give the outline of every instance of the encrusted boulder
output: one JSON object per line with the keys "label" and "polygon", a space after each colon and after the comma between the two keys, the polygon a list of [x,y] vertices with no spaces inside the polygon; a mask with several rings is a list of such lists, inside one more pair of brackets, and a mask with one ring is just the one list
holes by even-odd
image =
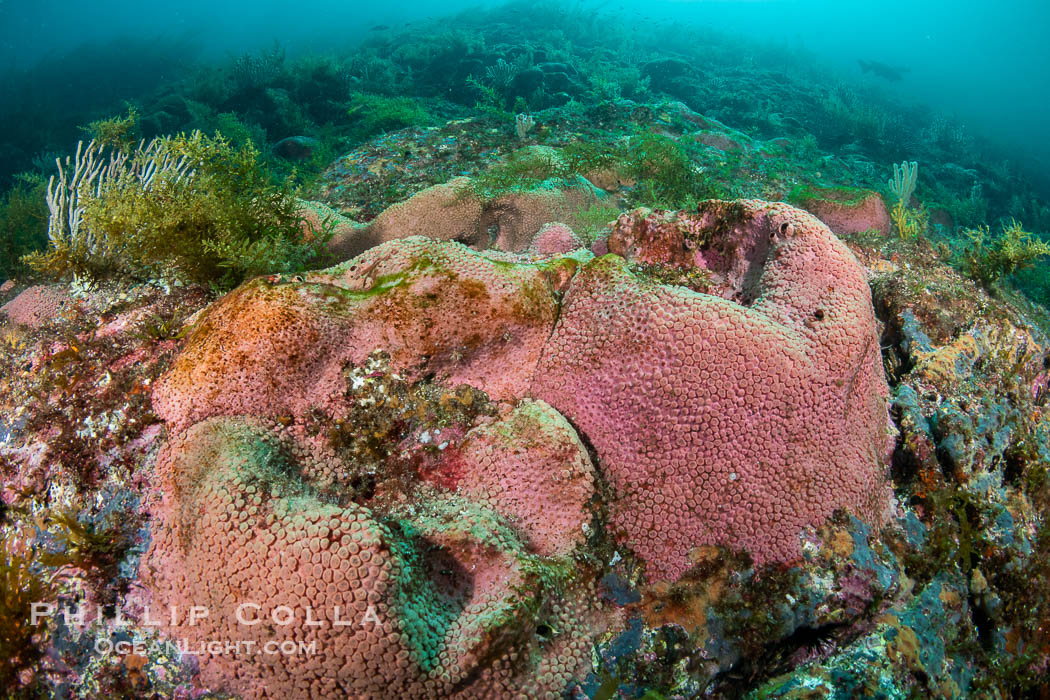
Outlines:
{"label": "encrusted boulder", "polygon": [[[346,260],[382,243],[414,236],[422,236],[441,241],[457,241],[478,250],[490,248],[511,252],[522,252],[528,249],[543,227],[550,222],[564,221],[572,225],[578,213],[602,202],[606,195],[580,176],[569,180],[553,180],[531,189],[506,192],[491,198],[483,198],[473,191],[469,178],[460,178],[424,189],[406,200],[389,207],[370,223],[346,225],[346,219],[341,220],[328,246],[337,260]],[[309,214],[319,209],[316,204],[305,207]]]}
{"label": "encrusted boulder", "polygon": [[597,560],[611,546],[630,550],[649,580],[674,582],[715,548],[736,552],[757,565],[798,562],[807,537],[841,510],[869,529],[883,523],[890,501],[886,466],[889,426],[878,334],[864,273],[847,249],[815,218],[783,204],[711,201],[692,212],[631,212],[617,221],[602,258],[578,247],[568,226],[548,226],[524,254],[478,251],[456,242],[414,237],[382,244],[339,266],[303,275],[254,279],[214,304],[195,324],[179,357],[153,391],[154,407],[172,433],[157,466],[164,495],[142,574],[157,601],[184,606],[200,595],[223,614],[192,633],[201,640],[234,632],[221,626],[244,600],[263,599],[302,613],[338,606],[379,616],[382,627],[333,629],[257,626],[257,641],[322,642],[323,655],[301,665],[278,666],[258,658],[204,657],[205,679],[250,697],[373,695],[380,692],[445,696],[560,693],[583,673],[594,633],[616,627],[619,613],[596,598]]}
{"label": "encrusted boulder", "polygon": [[453,385],[464,381],[498,398],[523,396],[557,315],[556,285],[577,263],[570,258],[543,265],[510,265],[493,261],[459,244],[416,237],[379,246],[340,266],[290,279],[255,278],[214,304],[195,327],[183,352],[153,393],[156,413],[180,428],[214,415],[302,416],[313,405],[321,405],[341,390],[340,372],[347,362],[359,364],[377,348],[391,354],[395,367],[436,375]]}
{"label": "encrusted boulder", "polygon": [[72,299],[64,289],[48,286],[38,285],[27,288],[0,308],[0,312],[13,322],[33,328],[38,328],[50,322],[60,315],[64,309],[72,304]]}
{"label": "encrusted boulder", "polygon": [[[602,257],[582,267],[573,280],[554,331],[545,348],[530,391],[570,418],[596,449],[604,473],[616,495],[611,507],[612,526],[622,540],[650,564],[649,577],[675,579],[690,566],[689,551],[707,544],[747,550],[757,563],[788,561],[800,555],[798,534],[806,527],[820,525],[839,507],[854,511],[871,523],[881,523],[889,502],[887,459],[889,448],[888,390],[882,367],[877,326],[864,273],[850,252],[817,219],[787,205],[743,201],[704,203],[698,213],[661,214],[642,211],[622,216],[609,240],[610,251],[621,255]],[[650,276],[688,279],[691,272],[702,272],[702,293],[677,285],[655,283]]]}
{"label": "encrusted boulder", "polygon": [[806,188],[792,197],[792,201],[821,220],[836,234],[845,235],[874,230],[884,235],[889,234],[892,227],[888,209],[881,195],[874,191],[854,188]]}
{"label": "encrusted boulder", "polygon": [[[194,649],[215,639],[240,640],[236,653],[223,650],[201,656],[203,681],[250,698],[379,696],[505,697],[517,691],[536,696],[561,690],[585,668],[595,610],[586,580],[570,581],[571,558],[582,542],[581,527],[591,519],[586,505],[594,490],[593,466],[573,430],[556,412],[540,403],[524,402],[499,420],[470,433],[463,450],[449,449],[439,467],[459,474],[451,488],[439,488],[415,474],[365,494],[348,488],[317,493],[327,468],[324,452],[287,429],[246,418],[214,418],[201,422],[167,442],[156,468],[165,494],[141,570],[155,606],[183,612],[181,617],[163,619],[167,632],[191,641]],[[271,649],[312,648],[301,664],[283,664]],[[184,617],[195,606],[208,610],[200,620]],[[347,473],[348,484],[362,474]]]}

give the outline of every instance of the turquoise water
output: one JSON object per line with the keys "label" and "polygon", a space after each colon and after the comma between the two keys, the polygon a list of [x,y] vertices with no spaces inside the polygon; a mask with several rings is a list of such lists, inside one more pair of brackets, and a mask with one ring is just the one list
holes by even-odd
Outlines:
{"label": "turquoise water", "polygon": [[[1044,37],[1050,25],[1050,4],[1036,0],[1015,0],[999,3],[974,0],[910,2],[902,0],[874,3],[820,0],[663,2],[602,2],[577,4],[580,11],[625,18],[638,33],[653,40],[674,39],[690,26],[709,27],[756,42],[758,46],[778,45],[810,51],[824,64],[841,70],[844,78],[863,84],[879,80],[858,72],[856,59],[874,60],[911,69],[900,83],[885,86],[890,93],[959,117],[976,130],[1010,147],[1009,156],[1029,166],[1031,175],[1047,182],[1050,142],[1042,125],[1050,94],[1050,50]],[[370,3],[309,0],[292,4],[270,0],[246,2],[169,2],[151,8],[134,0],[83,3],[66,0],[0,2],[0,66],[26,70],[44,60],[54,61],[89,44],[102,43],[129,62],[122,76],[107,76],[105,64],[90,80],[103,95],[121,98],[106,88],[109,80],[126,80],[137,61],[120,46],[129,37],[165,45],[174,41],[186,52],[171,66],[130,86],[136,88],[204,58],[260,49],[277,38],[293,53],[347,49],[368,35],[369,28],[383,23],[397,30],[402,24],[452,14],[473,7],[491,8],[501,3],[445,2]],[[47,86],[52,92],[70,88],[68,83]]]}

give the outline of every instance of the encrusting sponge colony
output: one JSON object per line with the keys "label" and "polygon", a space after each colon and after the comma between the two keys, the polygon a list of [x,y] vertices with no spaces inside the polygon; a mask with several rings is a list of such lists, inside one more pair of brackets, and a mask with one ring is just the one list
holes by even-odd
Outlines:
{"label": "encrusting sponge colony", "polygon": [[[801,534],[842,508],[877,526],[891,504],[886,463],[890,432],[877,326],[863,269],[826,227],[809,214],[780,203],[710,201],[691,212],[634,211],[621,216],[605,243],[610,254],[595,258],[565,225],[548,226],[523,253],[491,252],[418,236],[385,242],[334,268],[295,277],[256,278],[215,303],[195,325],[180,356],[154,391],[154,408],[171,430],[157,467],[164,495],[141,571],[157,605],[209,605],[210,618],[177,632],[204,640],[232,635],[238,606],[249,600],[262,623],[236,629],[240,639],[318,643],[316,655],[291,665],[261,654],[203,656],[204,678],[247,697],[441,696],[464,697],[556,696],[589,666],[591,635],[617,613],[600,608],[587,567],[589,539],[602,533],[640,558],[650,581],[675,581],[688,571],[695,548],[711,545],[746,551],[757,565],[797,559]],[[296,624],[276,625],[267,615],[285,605]],[[351,437],[330,428],[346,424]]]}

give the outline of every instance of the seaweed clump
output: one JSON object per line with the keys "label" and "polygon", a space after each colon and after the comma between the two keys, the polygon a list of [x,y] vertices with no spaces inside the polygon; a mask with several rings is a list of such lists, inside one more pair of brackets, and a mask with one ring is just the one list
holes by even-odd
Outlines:
{"label": "seaweed clump", "polygon": [[388,354],[376,351],[361,366],[349,366],[343,371],[347,381],[345,409],[331,419],[316,411],[307,423],[308,432],[324,435],[326,444],[339,456],[339,462],[350,466],[346,473],[334,474],[333,493],[360,502],[371,501],[384,481],[401,478],[406,489],[417,480],[417,475],[440,477],[429,472],[438,465],[444,451],[459,441],[479,417],[494,417],[497,413],[496,407],[482,391],[464,384],[454,388],[447,388],[428,381],[415,382],[403,375],[390,371]]}
{"label": "seaweed clump", "polygon": [[[85,231],[69,231],[69,245],[54,242],[47,252],[30,254],[25,260],[36,271],[60,277],[78,274],[99,278],[116,276],[137,279],[165,275],[226,289],[256,274],[296,272],[323,260],[327,236],[323,230],[304,235],[304,221],[291,179],[275,185],[251,142],[237,148],[221,135],[210,137],[198,132],[160,139],[153,148],[140,149],[127,157],[130,165],[107,178],[95,193],[84,188],[78,193]],[[181,163],[183,167],[165,167],[165,163]]]}
{"label": "seaweed clump", "polygon": [[1033,267],[1041,260],[1050,256],[1050,243],[1037,238],[1031,233],[1024,230],[1018,221],[1012,219],[1009,224],[1003,225],[1001,233],[991,237],[988,226],[981,226],[964,232],[970,243],[964,253],[963,266],[968,275],[988,288],[1002,277]]}
{"label": "seaweed clump", "polygon": [[618,167],[636,181],[630,198],[632,206],[644,206],[667,209],[693,209],[701,200],[721,198],[724,193],[709,175],[699,166],[694,163],[685,145],[667,136],[650,133],[645,133],[628,140]]}
{"label": "seaweed clump", "polygon": [[44,197],[46,185],[42,178],[32,175],[19,176],[13,188],[0,197],[0,281],[24,273],[26,267],[19,261],[23,256],[33,251],[43,248],[47,242],[47,219],[48,213]]}
{"label": "seaweed clump", "polygon": [[45,653],[47,632],[45,619],[33,620],[33,604],[53,599],[55,590],[51,582],[33,562],[33,555],[24,541],[9,531],[0,536],[0,656],[5,660],[0,665],[0,687],[5,688],[11,697],[31,697],[35,678],[33,671]]}
{"label": "seaweed clump", "polygon": [[528,147],[516,151],[477,177],[461,190],[462,194],[473,194],[484,201],[491,201],[507,193],[528,191],[552,182],[567,182],[576,177],[588,178],[600,173],[615,173],[626,189],[627,204],[632,207],[643,206],[660,209],[692,209],[702,200],[722,197],[725,193],[705,170],[696,164],[690,150],[682,141],[660,134],[642,132],[617,141],[606,141],[594,144],[579,142],[569,144],[560,149],[545,147]]}
{"label": "seaweed clump", "polygon": [[100,597],[100,603],[104,605],[114,605],[120,586],[120,565],[133,545],[140,520],[136,517],[105,518],[95,521],[70,508],[61,508],[49,512],[41,521],[40,525],[48,528],[52,541],[52,546],[39,553],[39,561],[42,565],[58,569],[71,568],[79,570],[88,584]]}

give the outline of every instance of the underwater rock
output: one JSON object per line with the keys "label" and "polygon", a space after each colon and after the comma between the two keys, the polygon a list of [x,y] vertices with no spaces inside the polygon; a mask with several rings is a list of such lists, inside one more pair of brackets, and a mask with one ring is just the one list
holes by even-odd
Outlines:
{"label": "underwater rock", "polygon": [[[249,282],[213,305],[196,324],[184,349],[154,390],[154,411],[168,422],[173,436],[158,469],[170,482],[150,561],[155,594],[168,601],[179,590],[229,589],[233,598],[259,592],[249,586],[295,585],[237,573],[271,569],[256,534],[294,516],[281,499],[310,497],[288,491],[295,475],[325,483],[329,497],[304,511],[318,514],[318,523],[295,525],[295,533],[361,527],[392,582],[411,576],[412,550],[377,512],[391,512],[438,545],[455,561],[487,561],[499,574],[477,573],[485,603],[459,606],[485,617],[485,605],[588,613],[588,594],[569,586],[546,589],[554,573],[523,580],[523,551],[563,558],[583,545],[591,521],[586,505],[596,489],[593,468],[568,419],[596,451],[611,489],[609,530],[644,562],[649,580],[674,580],[693,565],[696,548],[712,544],[746,552],[757,564],[797,560],[802,533],[844,508],[873,526],[882,523],[888,503],[886,393],[873,315],[863,272],[845,248],[816,219],[785,205],[745,201],[703,203],[699,213],[638,213],[620,218],[609,247],[624,254],[592,260],[586,252],[536,263],[499,262],[459,244],[414,237],[381,245],[342,265],[288,280],[266,277]],[[521,404],[495,424],[476,424],[455,447],[432,458],[421,479],[375,472],[375,492],[363,500],[353,487],[355,464],[302,451],[319,447],[307,426],[349,415],[356,403],[346,368],[361,366],[378,350],[389,356],[389,370],[409,380],[472,386],[492,398]],[[377,640],[361,635],[341,639],[333,657],[293,672],[225,667],[220,659],[207,677],[244,679],[246,693],[265,675],[269,688],[280,682],[310,682],[314,696],[354,687],[339,670],[350,655],[385,659],[386,683],[409,689],[434,662],[404,655],[404,635]],[[530,643],[517,614],[505,614],[501,630],[479,631],[480,619],[453,615],[468,631],[437,664],[455,683],[466,676],[499,687],[518,670],[476,650],[494,634],[512,646]],[[711,273],[711,295],[658,281],[673,266]],[[576,627],[562,619],[558,638],[570,647],[555,679],[561,685],[581,667]],[[306,583],[325,573],[300,547],[291,568],[300,573],[299,607],[316,602]],[[200,564],[205,551],[225,562],[230,548],[249,557],[245,564]],[[444,600],[461,589],[440,577],[423,586]],[[374,602],[401,600],[386,587],[362,583]],[[197,582],[166,576],[193,566]],[[197,531],[210,533],[210,544],[187,545]],[[337,545],[306,542],[318,557]],[[446,620],[446,612],[431,610],[420,619]],[[332,599],[348,603],[347,590],[332,589]],[[484,560],[473,537],[489,542]],[[379,441],[381,454],[404,451]],[[534,668],[526,677],[550,688]],[[194,501],[208,483],[215,495]],[[462,535],[441,535],[455,521]],[[310,583],[319,592],[339,582]],[[444,625],[425,639],[444,639]],[[379,646],[359,653],[356,643]],[[437,492],[411,486],[421,480]]]}
{"label": "underwater rock", "polygon": [[707,146],[723,152],[729,152],[738,151],[744,148],[743,144],[737,140],[724,133],[716,132],[699,132],[690,135],[690,139]]}
{"label": "underwater rock", "polygon": [[810,212],[823,222],[837,235],[847,235],[871,230],[875,230],[884,235],[888,234],[892,229],[888,210],[884,201],[877,192],[847,188],[807,188],[801,193],[792,197],[792,203]]}
{"label": "underwater rock", "polygon": [[496,398],[523,397],[558,312],[553,284],[559,269],[577,265],[572,259],[541,266],[511,266],[493,261],[460,244],[414,237],[385,244],[336,267],[290,279],[257,278],[217,301],[199,320],[171,370],[156,386],[152,399],[158,416],[180,428],[215,415],[302,416],[312,407],[337,401],[343,385],[341,370],[348,361],[359,365],[377,348],[390,353],[395,369],[431,375],[451,384],[468,383]]}
{"label": "underwater rock", "polygon": [[542,227],[550,222],[563,222],[570,226],[575,225],[577,213],[605,202],[605,193],[597,189],[581,177],[577,176],[570,181],[554,186],[542,186],[529,191],[507,193],[485,204],[479,226],[482,237],[490,240],[490,246],[497,249],[517,252],[526,250]]}
{"label": "underwater rock", "polygon": [[551,223],[543,226],[536,235],[528,248],[528,252],[547,257],[567,253],[585,246],[575,234],[571,228],[561,223]]}
{"label": "underwater rock", "polygon": [[[847,508],[875,526],[883,521],[889,502],[887,459],[890,447],[886,384],[879,349],[878,332],[864,272],[845,246],[813,217],[787,205],[740,201],[702,203],[698,214],[654,214],[644,211],[622,217],[609,241],[609,249],[625,257],[605,256],[583,266],[573,279],[530,391],[565,414],[594,446],[615,497],[610,505],[612,526],[622,541],[647,562],[649,579],[677,579],[690,565],[689,552],[706,544],[748,551],[756,563],[791,561],[800,555],[798,535],[804,527],[820,525],[837,508]],[[710,273],[710,295],[655,282],[631,271],[631,261],[658,268],[693,268]]]}
{"label": "underwater rock", "polygon": [[305,240],[313,240],[316,235],[326,233],[326,226],[330,227],[333,240],[340,240],[353,235],[359,226],[357,223],[336,211],[324,203],[306,200],[300,200],[299,214],[303,220],[303,234]]}
{"label": "underwater rock", "polygon": [[[876,324],[861,268],[827,229],[809,215],[782,204],[708,201],[689,211],[634,210],[616,219],[595,260],[566,224],[546,224],[514,253],[416,237],[389,241],[329,270],[253,279],[191,318],[207,296],[154,286],[76,291],[76,305],[56,325],[8,330],[8,385],[59,405],[46,419],[16,413],[0,429],[6,504],[22,509],[27,494],[141,463],[133,478],[151,522],[146,555],[132,554],[120,567],[143,583],[127,601],[154,607],[207,605],[210,615],[195,626],[164,621],[168,638],[318,643],[318,655],[299,659],[207,652],[190,666],[151,651],[146,665],[240,697],[483,696],[599,693],[736,696],[762,688],[779,697],[810,687],[968,694],[994,659],[1039,674],[1042,615],[1037,599],[1048,574],[1039,493],[1050,431],[1047,336],[946,268],[927,245],[892,263],[853,241],[870,274]],[[894,388],[891,409],[899,431],[892,464],[899,502],[890,500],[885,461],[889,438],[879,344]],[[296,624],[231,625],[242,602],[250,619],[286,605]],[[70,675],[83,673],[66,646],[49,651]],[[924,614],[950,628],[953,641],[941,646]],[[90,635],[123,634],[100,617]],[[188,317],[183,349],[171,338]],[[94,435],[121,435],[98,448]],[[306,203],[320,219],[334,212]]]}
{"label": "underwater rock", "polygon": [[587,451],[570,425],[559,413],[544,402],[525,399],[499,421],[476,427],[465,435],[455,466],[457,491],[508,517],[530,550],[544,556],[567,556],[584,544],[592,517],[588,504],[596,491],[596,475]]}
{"label": "underwater rock", "polygon": [[214,653],[200,656],[202,681],[249,698],[379,696],[503,697],[513,691],[535,696],[560,691],[587,666],[594,605],[586,583],[570,580],[573,553],[582,542],[581,525],[591,520],[586,505],[594,490],[593,467],[574,431],[556,412],[540,403],[524,401],[498,421],[470,432],[462,450],[449,449],[437,469],[458,475],[444,490],[409,475],[384,498],[379,489],[370,497],[318,499],[310,488],[326,468],[324,459],[288,432],[247,418],[216,418],[199,423],[168,441],[156,467],[165,495],[141,571],[156,604],[186,611],[193,605],[207,607],[209,616],[191,625],[180,619],[168,629],[197,645],[215,639],[237,639],[259,645],[315,644],[316,652],[300,665],[273,664],[263,653]]}
{"label": "underwater rock", "polygon": [[340,232],[330,241],[329,248],[338,260],[347,260],[373,247],[389,241],[417,235],[439,240],[457,240],[468,244],[478,237],[478,224],[481,214],[481,204],[474,198],[460,195],[467,181],[458,179],[451,182],[430,187],[409,198],[384,210],[373,222]]}
{"label": "underwater rock", "polygon": [[687,101],[696,93],[698,84],[701,79],[700,72],[688,62],[677,58],[659,58],[640,65],[641,74],[648,78],[652,89],[660,91]]}
{"label": "underwater rock", "polygon": [[295,161],[305,161],[312,157],[319,142],[314,138],[303,136],[292,136],[283,139],[274,144],[273,149],[274,154],[285,159]]}
{"label": "underwater rock", "polygon": [[520,72],[513,78],[509,86],[509,93],[512,95],[526,96],[531,94],[538,89],[543,86],[545,77],[543,71],[535,67],[531,67]]}
{"label": "underwater rock", "polygon": [[960,628],[966,625],[971,614],[966,585],[958,576],[945,575],[934,580],[917,592],[907,604],[896,607],[879,616],[875,630],[863,637],[841,648],[831,657],[802,665],[793,671],[770,681],[756,692],[762,698],[797,698],[801,692],[818,697],[965,697],[975,672],[960,649]]}
{"label": "underwater rock", "polygon": [[550,222],[565,221],[571,225],[577,213],[602,202],[606,195],[581,177],[572,180],[519,192],[509,192],[487,201],[477,196],[471,189],[468,178],[458,178],[448,183],[430,187],[405,200],[386,209],[371,223],[339,228],[328,246],[337,260],[345,260],[383,243],[412,236],[422,236],[441,241],[457,241],[478,250],[490,248],[511,252],[524,252],[544,225]]}
{"label": "underwater rock", "polygon": [[580,81],[578,72],[569,63],[545,62],[518,72],[509,82],[506,93],[510,97],[521,97],[536,100],[537,91],[544,96],[542,106],[560,105],[583,93],[584,89]]}
{"label": "underwater rock", "polygon": [[933,207],[928,210],[930,217],[930,223],[934,230],[939,230],[943,233],[951,234],[956,230],[955,220],[951,213],[948,209],[941,207]]}
{"label": "underwater rock", "polygon": [[[0,221],[9,282],[0,287],[0,565],[7,577],[0,613],[0,694],[23,698],[521,698],[615,700],[707,698],[1050,697],[1050,316],[1015,293],[1050,305],[1046,265],[976,285],[964,258],[1011,247],[982,225],[1013,216],[1040,236],[1050,229],[1044,174],[995,147],[933,103],[906,105],[825,71],[801,54],[614,4],[515,3],[373,27],[348,54],[286,57],[284,48],[205,62],[183,77],[150,60],[128,63],[129,42],[66,58],[99,62],[90,82],[31,70],[28,95],[61,95],[9,130]],[[163,216],[177,221],[180,192],[213,214],[194,236],[223,262],[197,284],[124,251],[119,269],[53,256],[62,283],[36,288],[44,258],[19,259],[29,246],[62,245],[44,226],[47,169],[78,124],[113,146],[140,136],[219,129],[235,143],[201,187],[175,189]],[[280,181],[298,163],[313,202],[300,203],[306,244],[332,233],[330,254],[308,264],[285,206],[222,211],[231,176]],[[924,163],[916,236],[896,236],[879,193],[899,158]],[[123,205],[87,207],[79,231],[133,237],[136,214]],[[113,604],[72,625],[61,613],[27,630],[31,604]],[[262,223],[239,243],[211,224],[241,211]],[[817,216],[762,202],[702,202],[716,196],[788,202]],[[242,642],[291,644],[296,653],[257,653]],[[517,112],[536,124],[526,135],[513,128]],[[191,63],[177,41],[169,68]],[[192,605],[205,606],[209,617],[186,624]]]}
{"label": "underwater rock", "polygon": [[[803,558],[789,567],[750,568],[739,558],[713,547],[699,547],[691,558],[696,566],[676,582],[659,581],[632,589],[616,566],[603,580],[599,596],[624,607],[628,631],[598,643],[601,670],[628,680],[632,684],[658,685],[667,697],[694,697],[704,688],[708,697],[739,697],[753,684],[748,676],[772,677],[781,669],[796,668],[815,658],[821,658],[840,641],[843,646],[861,635],[868,634],[879,614],[909,599],[900,561],[873,530],[855,518],[834,517],[830,522],[803,537]],[[681,674],[670,672],[687,659],[692,672]]]}
{"label": "underwater rock", "polygon": [[600,167],[582,174],[588,182],[597,188],[609,193],[615,193],[622,187],[633,184],[633,180],[621,173],[614,167]]}
{"label": "underwater rock", "polygon": [[57,287],[38,285],[26,289],[13,299],[0,307],[0,312],[16,323],[33,328],[38,328],[48,323],[59,315],[65,307],[73,302],[66,290]]}

